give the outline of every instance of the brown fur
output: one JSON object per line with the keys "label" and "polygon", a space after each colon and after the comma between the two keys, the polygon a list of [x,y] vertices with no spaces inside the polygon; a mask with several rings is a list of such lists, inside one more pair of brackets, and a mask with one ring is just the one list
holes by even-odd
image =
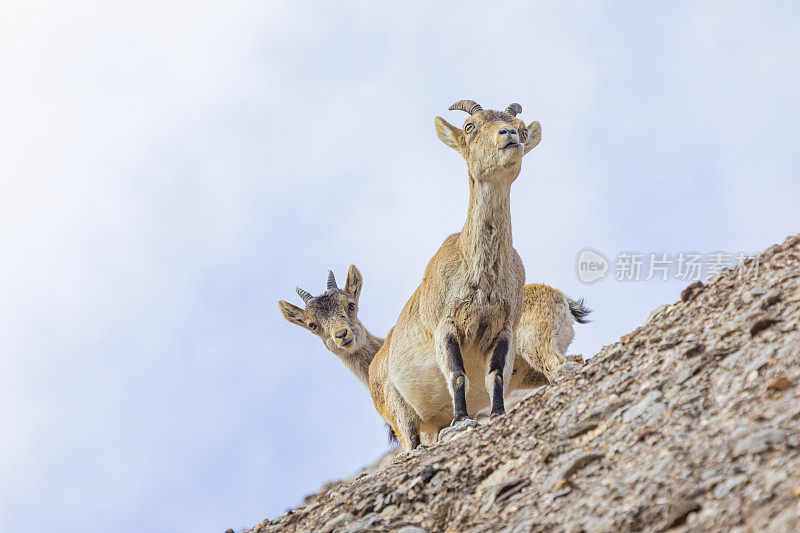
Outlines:
{"label": "brown fur", "polygon": [[546,385],[552,379],[555,368],[566,361],[564,355],[574,336],[572,325],[574,318],[570,312],[568,300],[563,293],[544,284],[525,285],[524,296],[524,310],[516,334],[518,353],[524,354],[530,373],[524,377],[520,376],[520,386],[514,387],[514,381],[512,377],[512,388],[530,388],[531,382],[541,382]]}
{"label": "brown fur", "polygon": [[[469,134],[436,117],[437,134],[444,143],[460,152],[468,163],[470,198],[466,222],[462,232],[449,236],[429,263],[422,282],[404,308],[390,336],[375,356],[369,370],[369,383],[376,409],[393,428],[407,450],[418,443],[420,432],[435,433],[453,421],[458,391],[463,389],[468,413],[473,414],[491,399],[493,411],[502,412],[502,396],[509,383],[514,363],[514,332],[520,319],[523,306],[524,267],[512,244],[510,214],[510,186],[520,173],[522,156],[539,143],[541,129],[537,122],[526,127],[524,122],[506,113],[488,110],[471,115],[465,124]],[[501,369],[492,370],[493,355],[501,344],[509,346]],[[456,340],[464,371],[453,365],[451,338]],[[501,387],[499,409],[493,404],[498,395],[497,387]],[[469,384],[476,380],[484,380],[484,387]]]}
{"label": "brown fur", "polygon": [[[563,293],[544,284],[529,284],[524,287],[524,299],[522,315],[516,334],[517,353],[523,355],[515,359],[509,390],[529,389],[548,384],[552,378],[552,370],[564,360],[564,355],[574,334],[572,326],[573,317],[569,310],[568,299]],[[330,349],[328,342],[323,343],[330,351],[341,358],[360,381],[368,386],[368,368],[377,352],[384,343],[382,339],[370,334],[358,318],[358,323],[367,335],[353,337],[353,344],[348,355],[344,356],[338,348]],[[378,373],[383,370],[376,369],[376,384],[382,384],[380,390],[372,391],[380,413],[388,409],[385,398],[393,396],[385,376]],[[362,284],[362,277],[356,266],[351,266],[348,276],[348,286],[358,286],[359,295]],[[322,315],[316,311],[317,307],[312,303],[303,310],[308,320],[324,323]],[[329,313],[325,316],[343,316],[347,314],[350,298],[338,298],[339,313]],[[306,323],[300,324],[287,314],[286,309],[301,309],[285,302],[280,302],[282,311],[287,320],[308,329]],[[432,442],[437,436],[433,433],[422,433],[421,438],[423,443]],[[315,332],[318,336],[325,337],[324,331],[334,329],[328,326]],[[387,335],[387,342],[392,334],[391,329]]]}

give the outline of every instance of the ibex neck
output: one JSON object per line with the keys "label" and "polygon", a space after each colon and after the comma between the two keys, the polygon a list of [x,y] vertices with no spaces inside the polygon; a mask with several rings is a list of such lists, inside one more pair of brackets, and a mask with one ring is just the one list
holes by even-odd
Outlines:
{"label": "ibex neck", "polygon": [[366,335],[365,341],[359,350],[351,354],[346,354],[339,356],[345,364],[353,373],[365,386],[369,387],[369,375],[368,373],[369,367],[375,355],[384,343],[384,339],[376,337],[364,328]]}
{"label": "ibex neck", "polygon": [[512,248],[512,240],[510,206],[510,185],[505,185],[482,182],[470,179],[470,198],[466,223],[460,237],[460,246],[465,257],[472,259],[472,265],[474,269],[482,270],[492,268],[505,259]]}

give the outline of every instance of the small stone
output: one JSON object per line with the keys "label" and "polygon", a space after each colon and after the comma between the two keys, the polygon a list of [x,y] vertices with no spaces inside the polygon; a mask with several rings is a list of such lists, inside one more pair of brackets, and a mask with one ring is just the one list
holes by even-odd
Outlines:
{"label": "small stone", "polygon": [[481,506],[480,509],[484,512],[489,509],[499,495],[504,491],[508,489],[514,489],[516,485],[524,480],[516,472],[520,462],[512,460],[500,465],[489,475],[479,483],[475,490],[476,494],[480,495]]}
{"label": "small stone", "polygon": [[776,486],[788,479],[788,475],[783,471],[778,471],[768,477],[765,482],[765,488],[767,492],[771,492]]}
{"label": "small stone", "polygon": [[666,410],[666,406],[660,401],[664,395],[658,390],[653,390],[643,399],[626,410],[623,416],[623,422],[629,422],[643,416],[645,417],[646,421],[654,421],[661,417]]}
{"label": "small stone", "polygon": [[460,434],[465,433],[466,431],[479,426],[480,424],[474,419],[467,418],[443,429],[439,433],[438,440],[441,442],[445,442],[454,438]]}
{"label": "small stone", "polygon": [[604,454],[599,452],[588,452],[584,453],[577,451],[570,454],[570,457],[565,464],[552,475],[549,480],[548,486],[552,488],[559,488],[575,474],[589,464],[604,457]]}
{"label": "small stone", "polygon": [[392,461],[395,464],[399,464],[407,461],[411,459],[428,453],[428,448],[424,445],[419,445],[415,449],[403,452],[397,454]]}
{"label": "small stone", "polygon": [[680,385],[686,381],[694,375],[693,366],[689,364],[687,364],[680,370],[676,376],[676,384]]}
{"label": "small stone", "polygon": [[[559,489],[551,494],[554,500],[567,495],[572,492],[572,488],[564,483],[560,481],[558,485]],[[526,531],[531,531],[530,529]]]}
{"label": "small stone", "polygon": [[723,340],[727,338],[740,332],[741,330],[739,325],[734,324],[734,325],[729,327],[720,333],[719,339]]}
{"label": "small stone", "polygon": [[645,325],[649,324],[654,320],[669,307],[668,303],[657,307],[650,313],[645,321]]}
{"label": "small stone", "polygon": [[562,479],[567,479],[580,470],[592,462],[600,459],[604,457],[604,454],[599,452],[588,452],[580,455],[570,462],[563,472]]}
{"label": "small stone", "polygon": [[380,515],[386,518],[391,518],[397,516],[400,512],[400,508],[394,504],[389,504],[381,511]]}
{"label": "small stone", "polygon": [[344,533],[365,533],[375,531],[375,525],[380,522],[382,522],[382,518],[374,513],[357,521],[348,524],[344,529]]}
{"label": "small stone", "polygon": [[766,329],[777,322],[775,318],[765,313],[757,313],[750,318],[750,334],[753,336]]}
{"label": "small stone", "polygon": [[713,494],[715,498],[720,499],[728,495],[733,489],[747,481],[747,476],[743,474],[739,474],[720,483],[714,488]]}
{"label": "small stone", "polygon": [[355,503],[354,508],[357,512],[361,513],[362,512],[366,509],[372,506],[372,502],[366,498]]}
{"label": "small stone", "polygon": [[762,308],[766,309],[774,305],[780,301],[784,293],[779,289],[771,289],[764,297],[762,303]]}
{"label": "small stone", "polygon": [[435,489],[435,488],[443,486],[448,478],[449,474],[447,470],[439,470],[434,477],[430,480],[429,485]]}
{"label": "small stone", "polygon": [[587,417],[577,423],[566,431],[566,436],[569,438],[574,438],[584,434],[598,427],[601,420],[600,416],[597,414]]}
{"label": "small stone", "polygon": [[554,372],[554,381],[564,381],[570,379],[575,375],[582,365],[576,362],[566,362],[557,367]]}
{"label": "small stone", "polygon": [[509,526],[500,533],[529,533],[535,529],[534,525],[539,524],[539,520],[525,520],[527,521],[518,522]]}
{"label": "small stone", "polygon": [[702,344],[695,344],[685,351],[684,356],[690,358],[694,357],[701,354],[705,351],[705,346]]}
{"label": "small stone", "polygon": [[783,391],[791,386],[791,381],[787,377],[783,376],[779,376],[771,380],[767,385],[767,390],[774,391]]}
{"label": "small stone", "polygon": [[396,533],[429,533],[425,529],[415,526],[405,526],[396,531],[398,532]]}
{"label": "small stone", "polygon": [[690,500],[676,500],[669,503],[669,512],[667,516],[666,525],[665,529],[673,528],[684,523],[688,515],[693,512],[697,511],[702,507],[697,502]]}
{"label": "small stone", "polygon": [[374,507],[374,512],[379,512],[382,510],[384,503],[384,494],[380,493],[376,496]]}
{"label": "small stone", "polygon": [[733,453],[733,457],[738,457],[742,455],[749,454],[755,455],[766,451],[770,449],[775,445],[783,441],[788,435],[787,431],[775,429],[766,429],[743,438],[736,443]]}
{"label": "small stone", "polygon": [[419,474],[423,484],[427,484],[435,475],[437,471],[432,465],[426,465]]}
{"label": "small stone", "polygon": [[658,431],[654,430],[650,428],[647,428],[640,432],[637,438],[637,442],[642,442],[646,440],[650,437],[660,435],[662,434]]}
{"label": "small stone", "polygon": [[681,342],[683,334],[681,330],[679,329],[668,332],[665,336],[659,348],[664,349],[673,347]]}
{"label": "small stone", "polygon": [[521,492],[524,489],[530,485],[530,479],[524,479],[519,481],[505,485],[499,490],[495,498],[495,503],[501,503],[505,502]]}
{"label": "small stone", "polygon": [[696,281],[684,289],[681,293],[681,301],[686,302],[691,301],[692,297],[704,288],[704,284],[700,281]]}
{"label": "small stone", "polygon": [[320,533],[330,533],[339,528],[340,528],[353,521],[354,517],[351,513],[345,512],[329,520],[324,524],[320,530]]}
{"label": "small stone", "polygon": [[756,373],[768,364],[770,359],[770,356],[766,354],[763,354],[750,363],[744,370],[745,375],[749,374],[754,371],[756,371]]}

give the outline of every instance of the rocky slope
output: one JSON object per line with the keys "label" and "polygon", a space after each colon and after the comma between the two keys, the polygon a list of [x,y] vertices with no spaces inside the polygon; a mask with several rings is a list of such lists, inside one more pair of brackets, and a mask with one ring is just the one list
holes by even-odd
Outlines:
{"label": "rocky slope", "polygon": [[322,532],[415,531],[636,531],[800,531],[800,236],[795,236],[713,279],[706,286],[687,288],[680,302],[665,307],[644,326],[602,350],[585,365],[573,362],[560,367],[558,382],[532,392],[503,418],[456,433],[434,446],[399,455],[347,482],[330,484],[298,508],[252,529],[252,533],[305,530]]}

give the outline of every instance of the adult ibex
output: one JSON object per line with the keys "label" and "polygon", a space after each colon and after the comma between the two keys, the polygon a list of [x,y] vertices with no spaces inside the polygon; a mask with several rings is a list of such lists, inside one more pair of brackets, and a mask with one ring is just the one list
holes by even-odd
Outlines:
{"label": "adult ibex", "polygon": [[[450,110],[461,110],[470,114],[463,128],[454,127],[439,116],[435,121],[438,138],[465,157],[468,168],[470,196],[466,222],[461,232],[448,237],[429,263],[422,282],[403,309],[397,322],[369,367],[369,383],[376,409],[392,427],[406,448],[413,449],[420,443],[420,432],[435,433],[452,422],[460,421],[489,403],[493,417],[504,413],[504,394],[514,367],[514,332],[519,322],[523,306],[524,266],[512,243],[510,212],[510,187],[520,173],[522,157],[539,143],[542,129],[537,121],[527,125],[515,116],[522,111],[520,104],[511,104],[503,112],[484,109],[474,101],[463,100],[451,105]],[[484,387],[469,385],[483,381]]]}

